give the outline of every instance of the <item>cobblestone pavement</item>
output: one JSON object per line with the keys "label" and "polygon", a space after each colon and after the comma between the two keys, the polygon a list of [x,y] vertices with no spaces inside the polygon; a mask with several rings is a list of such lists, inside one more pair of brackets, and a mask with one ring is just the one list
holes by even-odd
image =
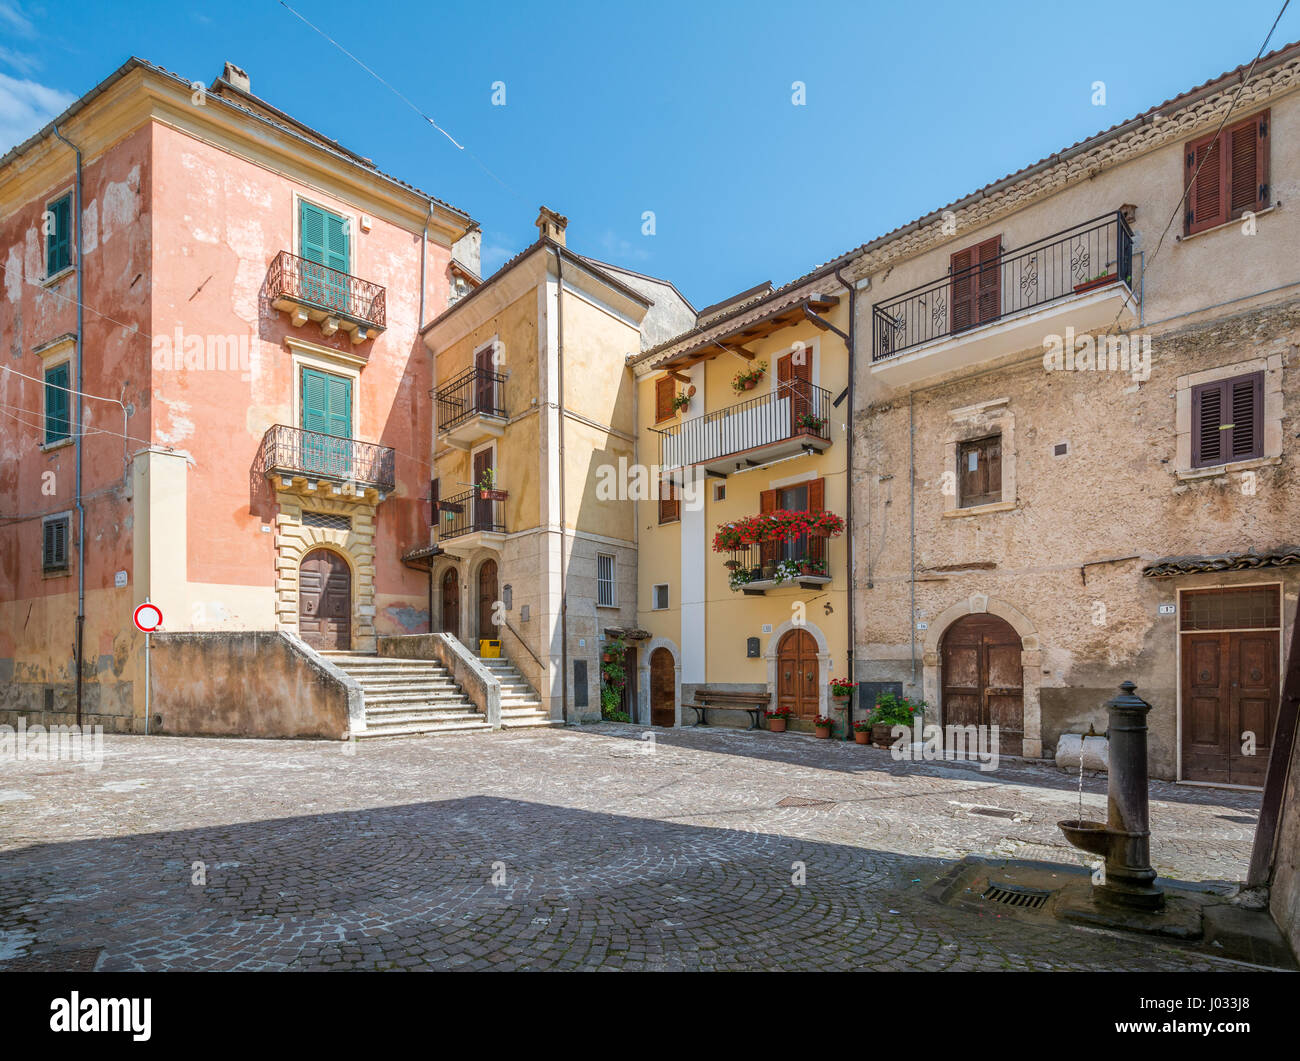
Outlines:
{"label": "cobblestone pavement", "polygon": [[[0,968],[225,969],[1075,969],[1171,970],[1241,968],[1185,949],[1073,927],[1041,927],[938,905],[920,894],[953,860],[969,853],[1082,863],[1053,824],[1078,814],[1077,781],[1046,766],[1007,762],[990,774],[959,764],[894,762],[887,751],[796,735],[714,730],[657,731],[652,749],[636,727],[613,725],[343,745],[334,743],[107,737],[102,768],[33,761],[0,764]],[[1244,874],[1258,805],[1257,794],[1153,783],[1153,858],[1160,873],[1190,881],[1228,881]],[[1084,816],[1104,816],[1104,779],[1085,781]],[[796,862],[807,867],[803,886],[791,883]]]}

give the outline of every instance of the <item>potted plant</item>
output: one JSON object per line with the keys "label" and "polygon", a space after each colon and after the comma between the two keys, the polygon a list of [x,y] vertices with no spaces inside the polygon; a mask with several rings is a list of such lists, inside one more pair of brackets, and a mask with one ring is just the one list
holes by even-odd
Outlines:
{"label": "potted plant", "polygon": [[1079,293],[1103,286],[1112,282],[1118,278],[1116,273],[1112,272],[1098,274],[1079,283],[1074,284],[1073,289],[1075,293]]}
{"label": "potted plant", "polygon": [[685,392],[680,392],[673,398],[673,409],[675,413],[688,409],[691,401],[691,395]]}
{"label": "potted plant", "polygon": [[818,715],[814,720],[814,728],[815,736],[819,739],[830,739],[833,721],[830,717]]}
{"label": "potted plant", "polygon": [[732,590],[739,589],[755,580],[754,572],[739,567],[730,571],[729,578],[729,585]]}
{"label": "potted plant", "polygon": [[861,745],[866,745],[870,743],[872,730],[872,723],[869,718],[865,718],[853,721],[854,736],[855,742]]}
{"label": "potted plant", "polygon": [[788,580],[796,578],[800,572],[800,566],[798,562],[792,559],[783,559],[774,565],[774,569],[772,577],[778,586]]}
{"label": "potted plant", "polygon": [[485,469],[477,485],[480,500],[503,500],[508,496],[507,492],[495,489],[495,469],[490,467]]}
{"label": "potted plant", "polygon": [[767,366],[766,361],[759,361],[748,369],[737,372],[733,378],[732,388],[738,393],[748,390],[752,390],[764,376]]}
{"label": "potted plant", "polygon": [[842,707],[848,703],[857,684],[853,681],[832,677],[829,683],[830,694],[838,707]]}
{"label": "potted plant", "polygon": [[800,573],[804,575],[823,576],[827,573],[828,568],[826,560],[805,556],[800,562]]}
{"label": "potted plant", "polygon": [[820,434],[825,427],[827,422],[826,418],[819,417],[811,413],[805,413],[796,418],[796,424],[805,431],[809,431]]}
{"label": "potted plant", "polygon": [[765,713],[768,720],[768,727],[771,732],[780,733],[786,730],[788,720],[793,712],[787,707],[778,707]]}
{"label": "potted plant", "polygon": [[877,697],[875,706],[869,718],[872,728],[872,742],[881,747],[888,747],[893,743],[892,728],[897,725],[911,727],[924,710],[926,703],[890,693],[884,693]]}

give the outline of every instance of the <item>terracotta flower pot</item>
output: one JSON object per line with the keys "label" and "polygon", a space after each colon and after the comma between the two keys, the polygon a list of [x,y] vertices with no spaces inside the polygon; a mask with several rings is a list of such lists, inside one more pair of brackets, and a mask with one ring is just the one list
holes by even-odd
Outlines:
{"label": "terracotta flower pot", "polygon": [[754,389],[758,381],[753,379],[748,379],[744,381],[744,389],[749,390]]}
{"label": "terracotta flower pot", "polygon": [[815,727],[815,736],[819,739],[828,739],[831,735],[831,727],[827,726],[823,727]]}
{"label": "terracotta flower pot", "polygon": [[769,731],[777,733],[785,732],[788,721],[784,718],[768,718]]}
{"label": "terracotta flower pot", "polygon": [[871,735],[870,731],[862,730],[857,730],[854,734],[855,742],[861,745],[868,745],[870,742]]}
{"label": "terracotta flower pot", "polygon": [[871,738],[873,743],[881,747],[890,747],[894,741],[892,734],[893,724],[891,723],[874,724],[871,729]]}

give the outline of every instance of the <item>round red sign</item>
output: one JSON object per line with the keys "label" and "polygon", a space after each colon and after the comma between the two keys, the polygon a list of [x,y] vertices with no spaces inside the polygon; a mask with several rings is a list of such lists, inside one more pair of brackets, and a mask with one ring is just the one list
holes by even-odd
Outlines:
{"label": "round red sign", "polygon": [[134,625],[141,631],[148,633],[157,630],[162,624],[162,613],[158,606],[151,603],[143,603],[136,607],[133,616]]}

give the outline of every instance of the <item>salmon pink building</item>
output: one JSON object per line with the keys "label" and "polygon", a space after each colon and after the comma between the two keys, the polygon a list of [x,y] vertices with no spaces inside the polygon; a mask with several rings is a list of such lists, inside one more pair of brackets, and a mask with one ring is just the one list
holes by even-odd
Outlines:
{"label": "salmon pink building", "polygon": [[165,682],[145,707],[143,636],[132,625],[132,610],[146,598],[161,607],[165,632],[205,633],[211,667],[188,676],[199,689],[219,668],[249,691],[241,702],[214,696],[212,731],[312,734],[310,723],[250,724],[266,683],[285,678],[273,661],[286,635],[318,650],[374,651],[378,636],[428,631],[429,574],[401,558],[428,542],[432,365],[418,331],[477,279],[477,227],[466,214],[394,177],[254,95],[248,75],[231,65],[207,87],[133,58],[32,138],[0,158],[0,412],[0,721],[80,722],[116,731],[197,729],[165,715]]}

